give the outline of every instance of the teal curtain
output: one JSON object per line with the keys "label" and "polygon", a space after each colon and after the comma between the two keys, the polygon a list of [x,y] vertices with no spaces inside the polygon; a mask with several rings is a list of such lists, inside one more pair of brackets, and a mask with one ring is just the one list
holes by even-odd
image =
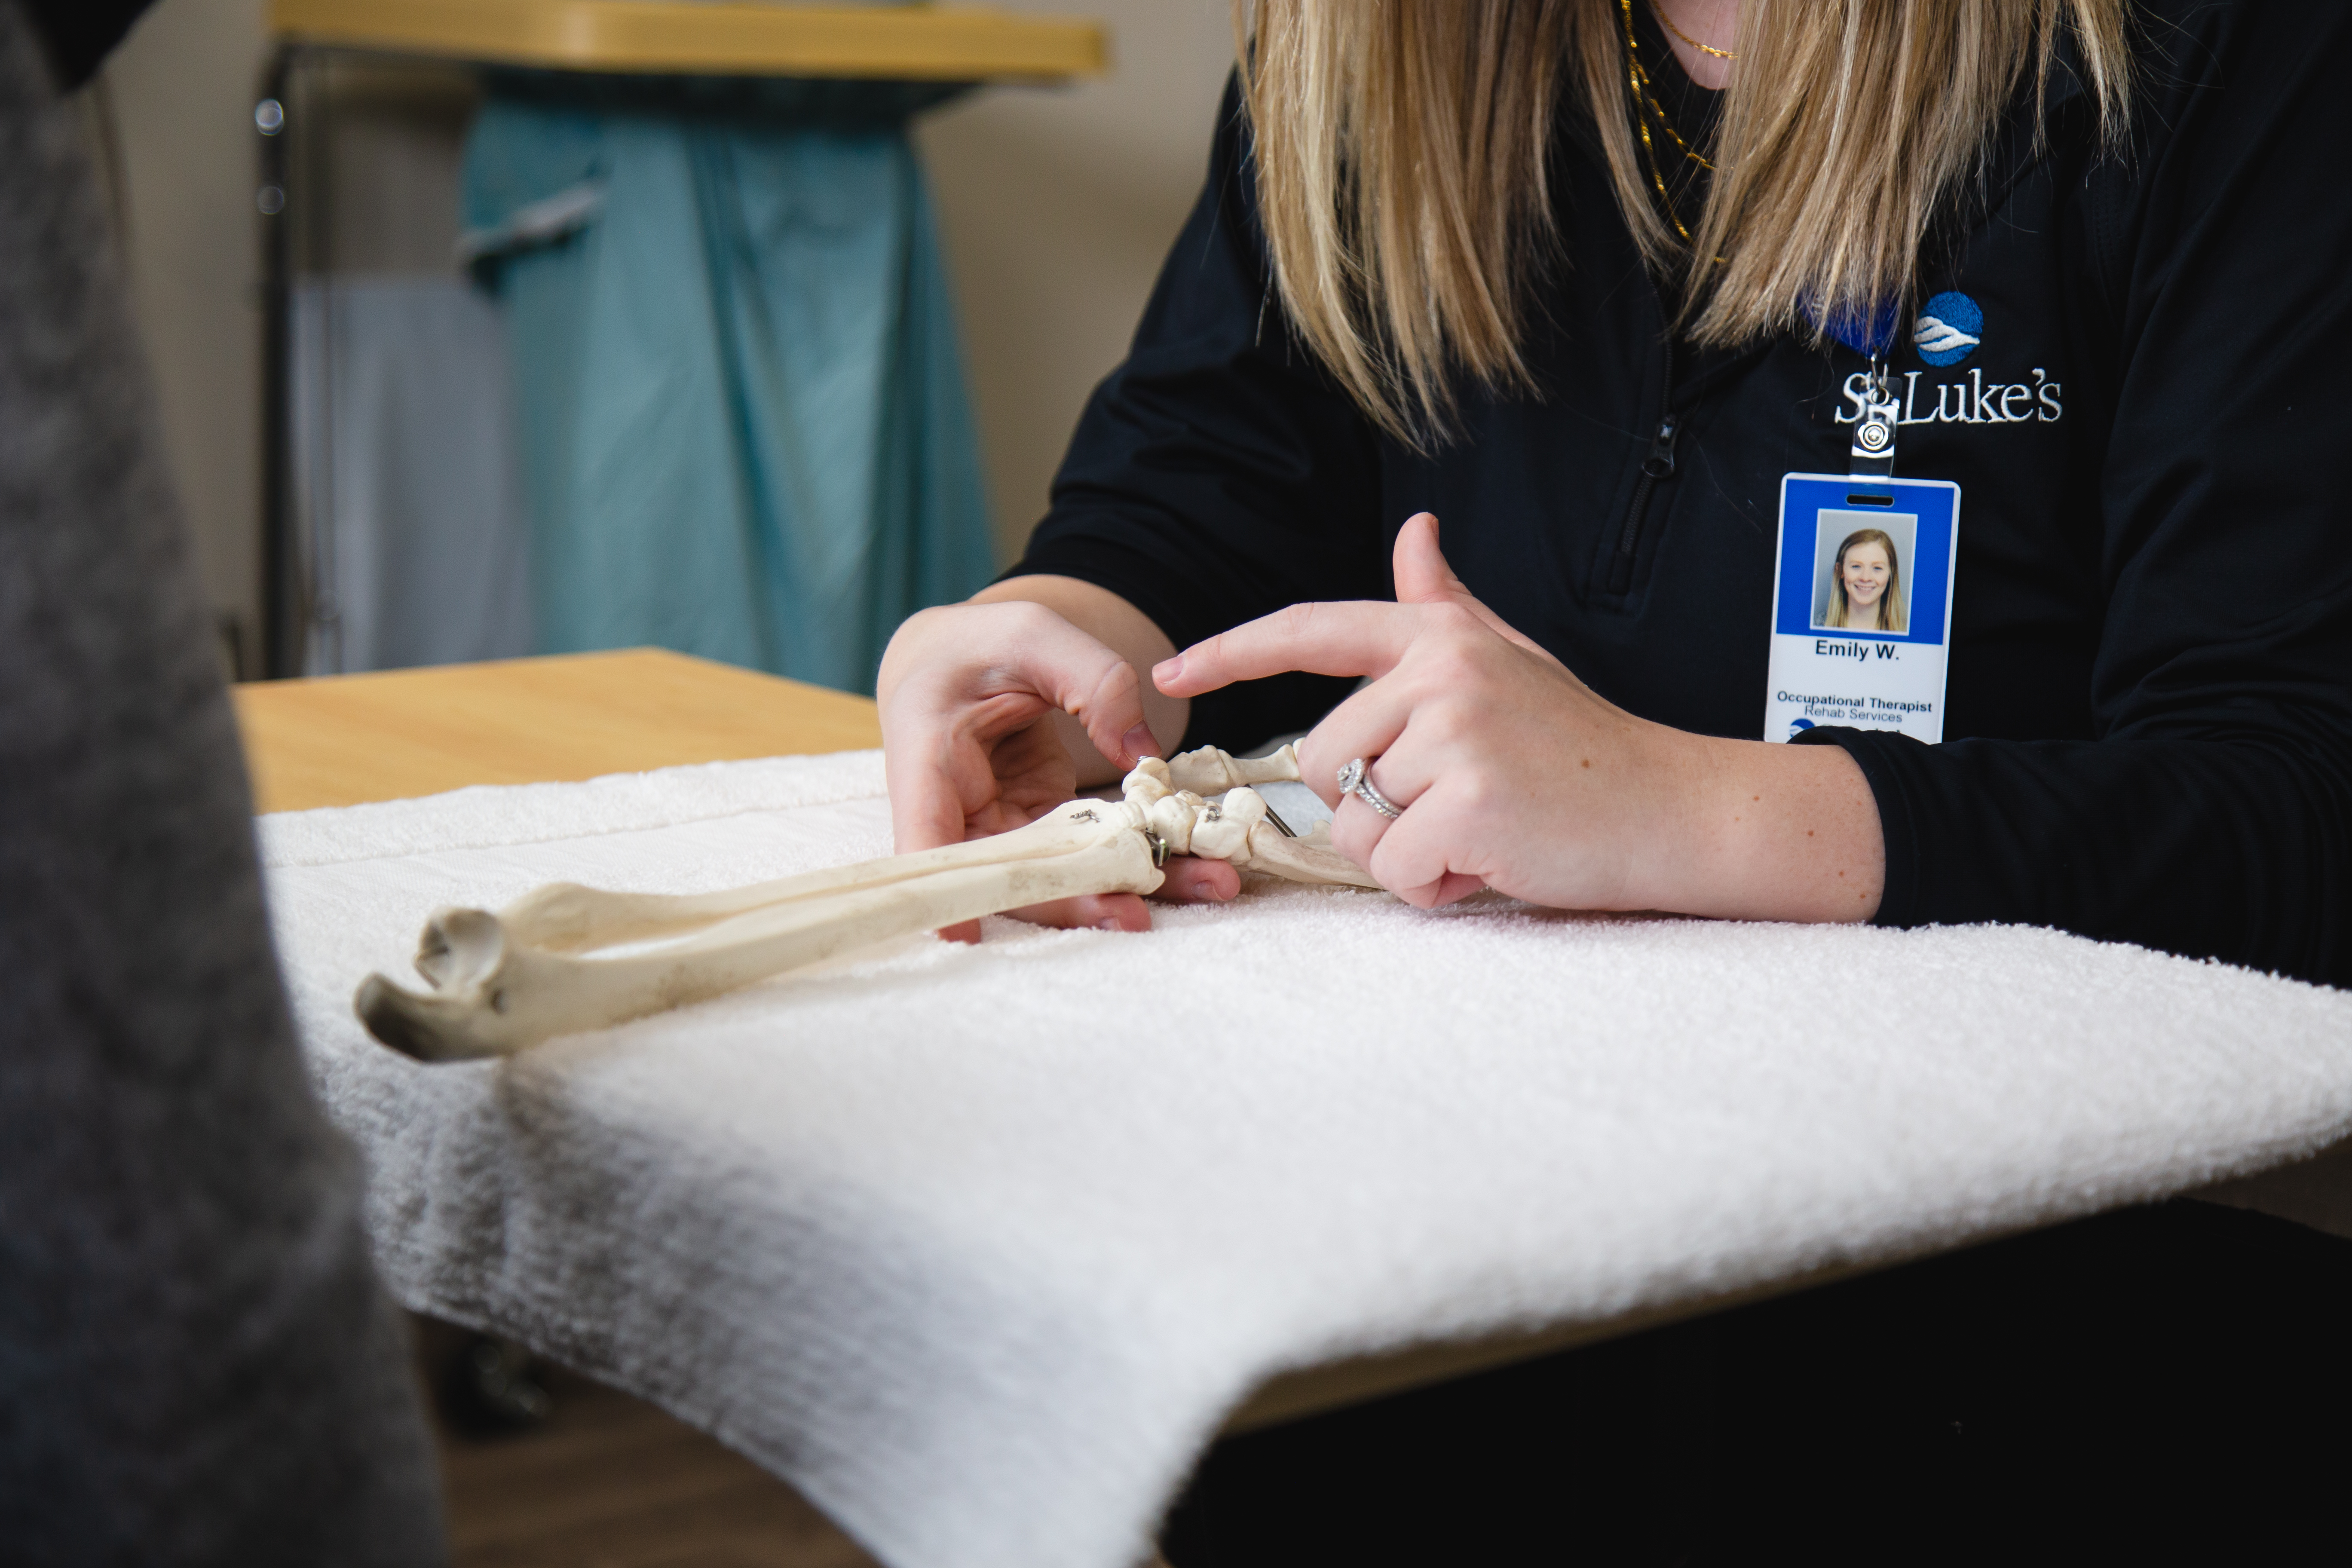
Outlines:
{"label": "teal curtain", "polygon": [[909,115],[957,89],[895,83],[625,81],[519,75],[494,79],[466,151],[464,250],[502,302],[510,340],[531,534],[534,612],[544,652],[654,644],[851,690],[870,691],[887,636],[913,610],[968,595],[993,567],[985,493],[949,291],[922,172],[904,130]]}

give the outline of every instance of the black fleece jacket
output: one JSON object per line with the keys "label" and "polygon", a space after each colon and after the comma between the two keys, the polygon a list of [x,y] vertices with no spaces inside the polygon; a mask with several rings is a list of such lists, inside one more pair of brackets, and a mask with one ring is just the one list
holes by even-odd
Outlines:
{"label": "black fleece jacket", "polygon": [[58,87],[70,91],[94,74],[106,57],[153,0],[26,0],[25,8],[41,40]]}
{"label": "black fleece jacket", "polygon": [[[1944,743],[1825,726],[1806,739],[1846,747],[1867,773],[1886,834],[1885,923],[2028,921],[2352,984],[2352,196],[2339,173],[2352,138],[2352,85],[2328,79],[2352,55],[2352,8],[2254,0],[2166,0],[2139,7],[2136,144],[2126,163],[2101,163],[2091,101],[2069,69],[2052,79],[2042,146],[2023,94],[1968,198],[1921,258],[1921,294],[1963,291],[1982,309],[1981,342],[1961,364],[1931,367],[1899,333],[1900,472],[1963,488]],[[1135,603],[1181,647],[1295,601],[1389,597],[1388,550],[1403,518],[1434,510],[1450,561],[1473,591],[1615,703],[1688,731],[1757,738],[1763,704],[1780,479],[1789,471],[1844,472],[1860,353],[1787,338],[1732,354],[1667,346],[1667,308],[1637,255],[1586,124],[1569,113],[1554,153],[1569,261],[1542,282],[1528,353],[1538,395],[1469,395],[1461,438],[1425,457],[1379,435],[1290,338],[1268,278],[1245,132],[1229,94],[1204,195],[1173,249],[1127,359],[1093,395],[1020,572],[1092,580]],[[1312,722],[1346,685],[1292,675],[1197,700],[1189,743],[1244,744]],[[1672,477],[1644,489],[1639,473],[1666,409],[1681,417]],[[1703,123],[1708,94],[1672,79],[1682,112]]]}

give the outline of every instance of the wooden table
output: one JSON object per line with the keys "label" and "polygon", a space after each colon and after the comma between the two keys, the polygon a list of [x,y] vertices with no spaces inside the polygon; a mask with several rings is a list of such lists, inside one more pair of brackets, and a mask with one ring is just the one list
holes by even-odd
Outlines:
{"label": "wooden table", "polygon": [[662,650],[638,649],[245,685],[233,689],[259,813],[426,795],[473,784],[565,781],[701,762],[874,748],[880,744],[878,716],[870,700]]}

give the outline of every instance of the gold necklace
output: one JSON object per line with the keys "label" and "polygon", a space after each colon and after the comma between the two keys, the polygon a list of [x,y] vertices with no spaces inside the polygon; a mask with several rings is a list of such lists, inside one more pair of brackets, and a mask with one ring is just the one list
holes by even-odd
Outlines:
{"label": "gold necklace", "polygon": [[1686,245],[1693,237],[1681,220],[1663,176],[1643,105],[1657,118],[1660,127],[1689,161],[1712,173],[1715,165],[1689,146],[1680,135],[1654,92],[1651,80],[1641,62],[1632,12],[1632,0],[1620,0],[1627,47],[1629,83],[1635,99],[1636,124],[1657,193],[1671,222]]}
{"label": "gold necklace", "polygon": [[1651,0],[1652,8],[1658,20],[1675,37],[1707,56],[1727,61],[1736,61],[1739,57],[1734,53],[1707,45],[1682,31],[1673,21],[1658,0]]}

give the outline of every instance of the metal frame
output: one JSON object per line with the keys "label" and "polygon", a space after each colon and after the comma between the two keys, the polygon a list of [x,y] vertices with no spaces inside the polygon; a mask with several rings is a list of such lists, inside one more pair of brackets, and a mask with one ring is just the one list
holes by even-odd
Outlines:
{"label": "metal frame", "polygon": [[300,48],[282,41],[271,51],[253,117],[259,140],[257,204],[261,224],[262,261],[261,277],[262,349],[260,676],[277,679],[300,673],[309,620],[309,592],[297,531],[293,488],[291,332],[293,248],[288,207],[293,115],[287,105]]}

